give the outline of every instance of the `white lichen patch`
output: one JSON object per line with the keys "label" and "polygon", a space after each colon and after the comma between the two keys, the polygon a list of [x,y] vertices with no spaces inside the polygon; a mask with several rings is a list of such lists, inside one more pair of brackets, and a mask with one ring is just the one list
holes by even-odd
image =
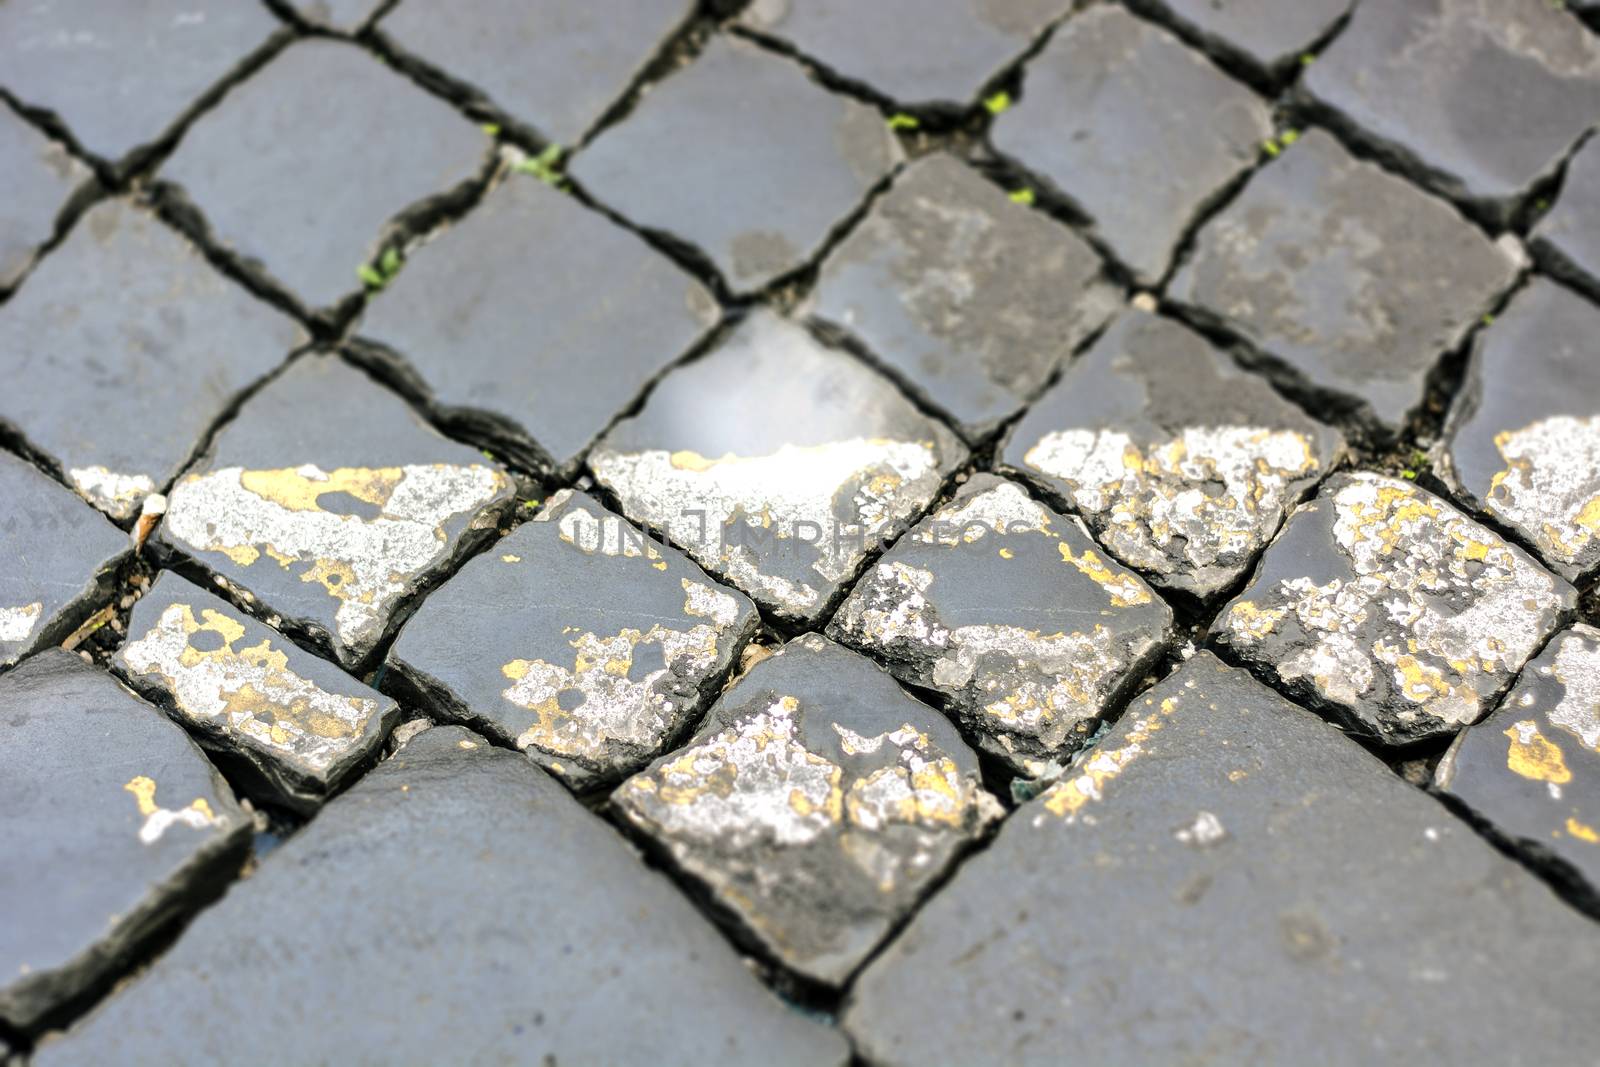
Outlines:
{"label": "white lichen patch", "polygon": [[1584,570],[1600,559],[1600,421],[1600,416],[1576,417],[1563,415],[1540,420],[1522,429],[1497,435],[1494,440],[1506,466],[1494,476],[1484,503],[1489,510],[1523,532],[1550,561]]}
{"label": "white lichen patch", "polygon": [[1484,711],[1483,702],[1523,665],[1567,604],[1570,591],[1493,533],[1411,484],[1373,475],[1349,477],[1324,505],[1334,508],[1331,550],[1347,572],[1319,584],[1306,577],[1282,579],[1269,588],[1253,588],[1226,613],[1220,624],[1232,645],[1247,650],[1271,644],[1269,655],[1284,680],[1306,678],[1324,699],[1360,711],[1374,700],[1404,727],[1426,718],[1452,726],[1472,722]]}
{"label": "white lichen patch", "polygon": [[114,472],[103,466],[95,466],[69,469],[68,475],[78,493],[93,504],[114,517],[121,519],[130,517],[136,513],[145,497],[156,492],[157,487],[151,478],[142,474],[125,474]]}
{"label": "white lichen patch", "polygon": [[41,600],[24,605],[0,608],[0,642],[17,643],[25,641],[32,635],[40,620],[43,605]]}
{"label": "white lichen patch", "polygon": [[[748,592],[800,615],[820,607],[835,584],[851,576],[864,554],[893,523],[905,520],[935,494],[941,480],[938,451],[933,442],[854,438],[811,447],[785,446],[768,455],[707,457],[694,452],[654,450],[628,454],[599,450],[589,460],[597,479],[617,493],[631,517],[663,529],[694,558]],[[766,559],[782,542],[803,541],[816,558],[807,568],[821,581],[775,574]]]}
{"label": "white lichen patch", "polygon": [[[237,620],[205,607],[197,619],[190,604],[170,604],[150,630],[128,644],[121,656],[131,670],[160,678],[178,711],[191,720],[213,724],[244,744],[317,774],[324,774],[359,742],[372,718],[381,712],[379,701],[369,698],[331,693],[290,669],[287,654],[267,639],[244,647],[245,628]],[[210,650],[196,646],[196,634],[209,634]]]}
{"label": "white lichen patch", "polygon": [[549,523],[554,515],[560,541],[588,555],[598,554],[608,557],[662,559],[661,552],[644,534],[619,516],[606,513],[597,514],[583,505],[567,506],[572,494],[572,490],[563,490],[553,495],[533,521]]}
{"label": "white lichen patch", "polygon": [[139,815],[144,818],[137,835],[142,844],[155,845],[174,825],[184,825],[196,830],[206,830],[219,821],[206,799],[197,797],[184,807],[177,809],[162,808],[156,802],[157,784],[152,778],[139,774],[122,787],[134,797]]}
{"label": "white lichen patch", "polygon": [[1550,723],[1577,737],[1587,749],[1600,753],[1600,650],[1594,643],[1566,634],[1557,643],[1552,671],[1554,678],[1562,687],[1562,694],[1558,703],[1544,712]]}
{"label": "white lichen patch", "polygon": [[[391,605],[451,550],[445,525],[456,516],[473,515],[510,487],[505,474],[486,466],[435,464],[380,468],[339,468],[329,471],[310,463],[299,467],[265,470],[228,467],[184,478],[172,493],[165,524],[172,537],[200,553],[221,553],[238,567],[273,566],[296,570],[301,581],[319,585],[338,602],[333,618],[338,638],[348,649],[363,651],[379,638]],[[352,498],[376,514],[343,513],[325,509],[319,501],[333,495]]]}
{"label": "white lichen patch", "polygon": [[[684,579],[686,625],[678,629],[658,623],[646,630],[625,627],[615,634],[579,633],[568,640],[574,652],[570,664],[518,658],[503,665],[502,674],[512,682],[503,692],[504,699],[533,713],[536,720],[516,737],[518,747],[601,763],[610,763],[609,748],[616,743],[637,748],[656,748],[676,729],[694,701],[693,694],[677,695],[659,684],[665,677],[705,677],[719,662],[718,643],[740,615],[736,598],[706,585]],[[659,667],[635,675],[635,658],[648,645],[659,649]]]}
{"label": "white lichen patch", "polygon": [[1140,443],[1122,431],[1073,429],[1048,433],[1025,453],[1026,466],[1063,484],[1072,505],[1094,525],[1108,549],[1127,564],[1159,575],[1181,575],[1217,568],[1229,574],[1239,571],[1273,534],[1295,496],[1298,484],[1318,473],[1320,464],[1315,440],[1300,432],[1246,426],[1188,427],[1169,440]]}

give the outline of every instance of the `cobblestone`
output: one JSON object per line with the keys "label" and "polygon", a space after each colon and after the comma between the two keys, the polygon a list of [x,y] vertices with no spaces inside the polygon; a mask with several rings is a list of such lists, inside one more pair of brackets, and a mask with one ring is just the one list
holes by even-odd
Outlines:
{"label": "cobblestone", "polygon": [[1077,346],[1110,316],[1118,300],[1114,289],[1103,279],[1100,261],[1086,243],[1066,227],[1010,201],[1002,191],[955,158],[941,152],[911,165],[824,263],[810,310],[822,320],[844,327],[931,404],[951,414],[969,439],[981,438],[1026,404]]}
{"label": "cobblestone", "polygon": [[[296,323],[213,270],[194,247],[133,201],[118,199],[97,203],[32,275],[0,317],[0,353],[16,376],[0,397],[0,416],[52,462],[80,495],[118,521],[132,520],[146,495],[163,490],[188,463],[215,421],[245,389],[279,365],[307,337]],[[83,420],[81,412],[119,411],[116,420]],[[128,360],[125,352],[146,356],[148,364]]]}
{"label": "cobblestone", "polygon": [[[41,1065],[232,1058],[241,1048],[272,1062],[350,1062],[370,1057],[439,1061],[471,1056],[493,1062],[652,1062],[688,1064],[766,1056],[787,1064],[844,1064],[843,1041],[781,1006],[659,876],[642,868],[628,849],[543,773],[458,727],[427,730],[337,801],[192,926],[176,947],[66,1039],[43,1047],[35,1061]],[[683,997],[683,982],[691,973],[701,996]],[[251,1011],[237,1011],[239,991],[250,990]],[[559,909],[560,926],[550,926],[543,909]]]}
{"label": "cobblestone", "polygon": [[0,199],[0,295],[14,287],[32,266],[39,248],[54,237],[75,195],[90,178],[90,169],[70,155],[66,148],[30,127],[22,118],[0,103],[0,163],[8,177],[4,199]]}
{"label": "cobblestone", "polygon": [[[1354,159],[1328,134],[1314,129],[1254,175],[1242,193],[1199,232],[1193,254],[1178,271],[1167,293],[1203,321],[1237,332],[1252,344],[1270,372],[1286,377],[1293,386],[1319,393],[1320,408],[1349,410],[1380,433],[1395,435],[1422,403],[1429,374],[1446,352],[1454,349],[1513,281],[1518,263],[1452,210],[1370,163]],[[1406,240],[1385,239],[1396,231],[1406,233]]]}
{"label": "cobblestone", "polygon": [[1552,271],[1583,287],[1592,295],[1600,295],[1600,137],[1591,136],[1572,158],[1565,173],[1563,185],[1555,206],[1538,224],[1532,234],[1536,252],[1548,261]]}
{"label": "cobblestone", "polygon": [[1112,1062],[1168,1062],[1216,1054],[1266,1062],[1299,1061],[1353,1062],[1412,1057],[1530,1061],[1585,1055],[1587,1037],[1567,1023],[1588,1003],[1584,976],[1600,962],[1600,943],[1589,926],[1440,807],[1327,726],[1204,653],[1141,699],[1080,770],[1009,819],[994,847],[970,862],[859,980],[844,1023],[868,1062],[1059,1062],[1062,1048],[1093,1047]]}

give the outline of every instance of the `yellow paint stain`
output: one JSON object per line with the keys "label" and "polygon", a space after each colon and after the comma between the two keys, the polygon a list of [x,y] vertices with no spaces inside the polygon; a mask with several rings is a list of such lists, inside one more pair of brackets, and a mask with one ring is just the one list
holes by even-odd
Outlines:
{"label": "yellow paint stain", "polygon": [[157,809],[155,802],[156,784],[152,778],[141,775],[135,777],[125,784],[123,788],[135,797],[139,814],[145,816],[153,814]]}
{"label": "yellow paint stain", "polygon": [[1229,626],[1257,640],[1265,639],[1287,614],[1288,608],[1261,609],[1254,601],[1246,600],[1234,604],[1229,613]]}
{"label": "yellow paint stain", "polygon": [[521,557],[517,555],[508,553],[501,556],[502,561],[509,564],[517,563],[521,562]]}
{"label": "yellow paint stain", "polygon": [[1087,549],[1075,556],[1067,542],[1061,541],[1058,546],[1062,561],[1075,567],[1083,574],[1102,587],[1116,607],[1129,607],[1149,603],[1152,596],[1129,574],[1116,575],[1093,549]]}
{"label": "yellow paint stain", "polygon": [[323,510],[318,503],[320,497],[332,493],[343,493],[377,507],[385,505],[404,475],[401,467],[360,468],[337,468],[320,478],[309,477],[298,468],[241,471],[240,484],[255,495],[293,511],[311,512]]}
{"label": "yellow paint stain", "polygon": [[1014,558],[1014,553],[1012,550],[1005,548],[1000,548],[997,553],[1001,558],[1009,560]]}
{"label": "yellow paint stain", "polygon": [[1042,803],[1047,810],[1061,818],[1072,818],[1090,801],[1098,801],[1103,795],[1105,787],[1146,751],[1145,744],[1164,727],[1165,720],[1178,706],[1176,698],[1168,697],[1161,702],[1158,712],[1137,720],[1121,745],[1113,749],[1094,751],[1083,764],[1081,773],[1072,778],[1057,782],[1043,794]]}
{"label": "yellow paint stain", "polygon": [[1524,779],[1560,784],[1570,782],[1572,775],[1566,764],[1560,747],[1543,737],[1532,720],[1523,720],[1502,732],[1510,741],[1507,757],[1507,768]]}
{"label": "yellow paint stain", "polygon": [[1600,844],[1600,834],[1595,828],[1576,819],[1569,817],[1566,821],[1565,828],[1567,833],[1573,837],[1591,844]]}

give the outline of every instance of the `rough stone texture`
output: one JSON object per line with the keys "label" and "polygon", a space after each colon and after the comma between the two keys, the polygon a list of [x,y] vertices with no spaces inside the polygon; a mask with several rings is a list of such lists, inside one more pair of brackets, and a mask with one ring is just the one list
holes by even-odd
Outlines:
{"label": "rough stone texture", "polygon": [[1235,654],[1314,707],[1327,711],[1356,731],[1394,746],[1449,735],[1482,716],[1542,641],[1574,610],[1575,594],[1569,585],[1544,571],[1527,554],[1412,483],[1365,473],[1334,476],[1315,499],[1295,511],[1281,536],[1268,549],[1249,586],[1218,616],[1214,635]]}
{"label": "rough stone texture", "polygon": [[107,596],[117,570],[131,549],[127,537],[76,500],[73,495],[23,461],[0,452],[0,500],[5,501],[0,526],[0,614],[0,667],[8,666],[24,655],[61,641],[78,626],[96,603]]}
{"label": "rough stone texture", "polygon": [[511,479],[472,450],[439,436],[400,400],[334,356],[314,352],[299,360],[246,403],[236,419],[223,429],[205,457],[176,483],[159,536],[164,545],[194,558],[245,601],[261,601],[258,610],[282,616],[281,625],[332,652],[346,667],[359,665],[383,637],[397,611],[446,566],[494,530],[515,493]]}
{"label": "rough stone texture", "polygon": [[399,706],[216,597],[169,572],[162,574],[133,610],[126,641],[113,658],[114,668],[134,687],[196,733],[200,742],[242,773],[258,799],[306,812],[313,811],[375,752],[398,717]]}
{"label": "rough stone texture", "polygon": [[1180,26],[1203,43],[1207,49],[1267,78],[1282,78],[1299,66],[1308,49],[1329,34],[1350,9],[1355,0],[1297,0],[1293,3],[1283,3],[1278,0],[1130,0],[1130,6]]}
{"label": "rough stone texture", "polygon": [[951,414],[970,438],[982,437],[1025,404],[1088,334],[1102,325],[1117,304],[1117,292],[1101,277],[1101,263],[1087,244],[1067,227],[1009,200],[1005,193],[952,156],[939,153],[911,165],[826,260],[809,311],[845,328],[931,404]]}
{"label": "rough stone texture", "polygon": [[1496,225],[1505,225],[1538,179],[1554,173],[1568,152],[1600,114],[1600,42],[1560,3],[1503,3],[1496,0],[1390,0],[1358,4],[1347,28],[1307,72],[1302,85],[1306,94],[1369,142],[1439,192],[1466,203]]}
{"label": "rough stone texture", "polygon": [[900,681],[939,693],[979,745],[1023,775],[1037,777],[1057,768],[1054,762],[1091,733],[1096,723],[1165,648],[1171,636],[1172,612],[1136,575],[1104,560],[1079,520],[1054,513],[1030,499],[1018,485],[982,473],[972,478],[955,497],[900,539],[860,581],[829,624],[828,635],[882,659]]}
{"label": "rough stone texture", "polygon": [[1114,6],[1103,4],[1067,20],[1042,53],[1027,65],[1022,100],[995,119],[990,139],[998,150],[1037,172],[1077,206],[1141,285],[1152,285],[1166,274],[1180,240],[1203,208],[1258,159],[1263,141],[1273,133],[1268,105],[1167,32]]}
{"label": "rough stone texture", "polygon": [[288,0],[289,5],[303,20],[312,25],[337,32],[353,34],[366,27],[380,8],[384,6],[384,0]]}
{"label": "rough stone texture", "polygon": [[[767,1058],[778,1063],[842,1065],[848,1056],[842,1040],[787,1008],[759,985],[724,942],[660,876],[645,869],[619,839],[539,770],[456,726],[428,729],[333,803],[210,909],[141,978],[116,995],[65,1037],[38,1050],[35,1064],[219,1062],[248,1055],[275,1063],[421,1062],[698,1064]],[[239,1011],[240,991],[248,991],[250,1011]]]}
{"label": "rough stone texture", "polygon": [[402,357],[385,361],[446,418],[534,469],[553,466],[569,473],[597,434],[638,395],[644,384],[687,350],[718,318],[717,302],[705,288],[632,233],[532,177],[514,174],[464,219],[430,244],[382,295],[370,301],[360,332]]}
{"label": "rough stone texture", "polygon": [[1285,513],[1343,457],[1343,440],[1337,432],[1318,423],[1191,330],[1169,320],[1130,309],[1083,355],[1013,429],[1001,454],[1001,466],[1032,482],[1081,515],[1112,554],[1160,586],[1206,599],[1235,584],[1281,524]]}
{"label": "rough stone texture", "polygon": [[552,497],[538,515],[469,563],[410,619],[390,653],[390,675],[437,715],[467,722],[529,754],[536,762],[578,787],[618,779],[640,768],[698,719],[759,622],[748,599],[717,584],[681,553],[646,539],[637,529],[584,494],[563,490]]}
{"label": "rough stone texture", "polygon": [[573,160],[571,173],[597,199],[633,222],[691,244],[706,255],[734,290],[751,292],[800,266],[815,255],[833,227],[843,221],[901,158],[898,144],[879,112],[847,97],[833,95],[809,80],[798,65],[752,44],[718,36],[691,65],[658,83],[624,122],[609,129]]}
{"label": "rough stone texture", "polygon": [[1438,769],[1435,783],[1489,822],[1496,831],[1555,868],[1592,910],[1600,907],[1600,630],[1582,623],[1557,636],[1527,667],[1498,710],[1462,733]]}
{"label": "rough stone texture", "polygon": [[369,259],[391,219],[427,200],[448,195],[484,169],[492,142],[458,113],[354,45],[323,37],[296,42],[194,124],[159,174],[177,185],[203,218],[208,239],[228,249],[271,286],[306,309],[335,306],[362,287],[356,269]]}
{"label": "rough stone texture", "polygon": [[913,107],[963,109],[971,105],[984,83],[1026,50],[1047,27],[1071,9],[1070,0],[873,0],[754,0],[740,18],[744,27],[788,44],[840,77],[865,86],[871,91]]}
{"label": "rough stone texture", "polygon": [[40,247],[54,236],[69,206],[90,176],[90,171],[58,143],[49,139],[0,102],[0,168],[6,175],[5,194],[0,199],[0,295],[16,285],[32,265]]}
{"label": "rough stone texture", "polygon": [[5,841],[5,862],[0,865],[0,909],[8,918],[0,927],[0,1020],[26,1030],[115,974],[149,937],[190,906],[193,897],[243,858],[250,826],[222,779],[175,724],[72,653],[51,649],[0,678],[0,713],[7,727],[0,748],[0,840]]}
{"label": "rough stone texture", "polygon": [[871,550],[904,529],[934,497],[945,478],[967,456],[952,433],[919,412],[884,379],[852,357],[820,345],[803,327],[758,310],[707,357],[679,368],[661,381],[638,416],[620,421],[591,452],[588,464],[600,482],[616,494],[630,519],[660,529],[711,572],[737,586],[782,619],[805,621],[817,619]]}
{"label": "rough stone texture", "polygon": [[1550,212],[1542,218],[1532,233],[1534,249],[1551,271],[1582,287],[1593,296],[1600,299],[1600,136],[1591,136],[1569,162],[1559,196]]}
{"label": "rough stone texture", "polygon": [[26,106],[51,112],[86,150],[107,161],[131,160],[169,134],[179,118],[282,26],[258,3],[205,4],[190,0],[141,0],[104,4],[88,0],[31,0],[0,5],[0,85]]}
{"label": "rough stone texture", "polygon": [[1536,279],[1478,339],[1441,443],[1438,470],[1453,490],[1523,534],[1554,569],[1571,581],[1600,564],[1600,367],[1595,358],[1595,339],[1600,336],[1600,309],[1556,284]]}
{"label": "rough stone texture", "polygon": [[744,933],[791,969],[821,984],[840,985],[966,844],[1000,813],[1000,806],[980,785],[977,759],[948,720],[906,695],[877,665],[811,633],[757,664],[722,696],[690,744],[624,783],[612,797],[619,813],[666,852],[678,867],[705,885],[718,906],[737,918]]}
{"label": "rough stone texture", "polygon": [[1591,976],[1600,961],[1595,930],[1441,807],[1315,718],[1203,652],[1137,704],[1072,778],[1015,814],[990,850],[970,861],[858,981],[845,1021],[864,1060],[877,1064],[1004,1062],[1017,1065],[1059,1063],[1064,1049],[1093,1048],[1097,1058],[1116,1063],[1241,1062],[1278,1063],[1462,1062],[1549,1063],[1591,1056],[1590,1034],[1572,1023],[1592,1008]]}
{"label": "rough stone texture", "polygon": [[1514,279],[1517,267],[1512,255],[1494,244],[1449,207],[1369,163],[1354,159],[1328,134],[1313,129],[1255,175],[1237,199],[1201,230],[1194,252],[1174,277],[1167,296],[1250,341],[1271,370],[1308,389],[1328,392],[1380,432],[1395,433],[1422,401],[1427,377],[1443,353],[1454,348]]}
{"label": "rough stone texture", "polygon": [[63,244],[41,263],[0,315],[0,362],[11,372],[0,398],[0,417],[51,460],[82,497],[120,521],[134,517],[145,495],[160,491],[183,469],[211,427],[243,389],[282,363],[306,335],[296,323],[213,270],[191,244],[132,201],[118,199],[100,202],[81,218]]}
{"label": "rough stone texture", "polygon": [[634,81],[672,33],[696,10],[694,0],[675,0],[642,4],[634,0],[544,0],[532,6],[524,0],[475,0],[469,16],[451,4],[402,3],[382,19],[379,29],[386,38],[458,82],[466,83],[499,110],[532,124],[542,136],[560,144],[575,145]]}

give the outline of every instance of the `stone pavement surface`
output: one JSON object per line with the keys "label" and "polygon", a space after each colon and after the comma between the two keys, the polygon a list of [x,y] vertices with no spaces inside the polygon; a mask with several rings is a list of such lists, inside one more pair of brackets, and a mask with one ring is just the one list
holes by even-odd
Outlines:
{"label": "stone pavement surface", "polygon": [[1067,1054],[1111,1062],[1590,1062],[1600,891],[1600,3],[1557,0],[539,0],[440,5],[418,0],[9,0],[0,25],[0,681],[0,1063],[1055,1063]]}

